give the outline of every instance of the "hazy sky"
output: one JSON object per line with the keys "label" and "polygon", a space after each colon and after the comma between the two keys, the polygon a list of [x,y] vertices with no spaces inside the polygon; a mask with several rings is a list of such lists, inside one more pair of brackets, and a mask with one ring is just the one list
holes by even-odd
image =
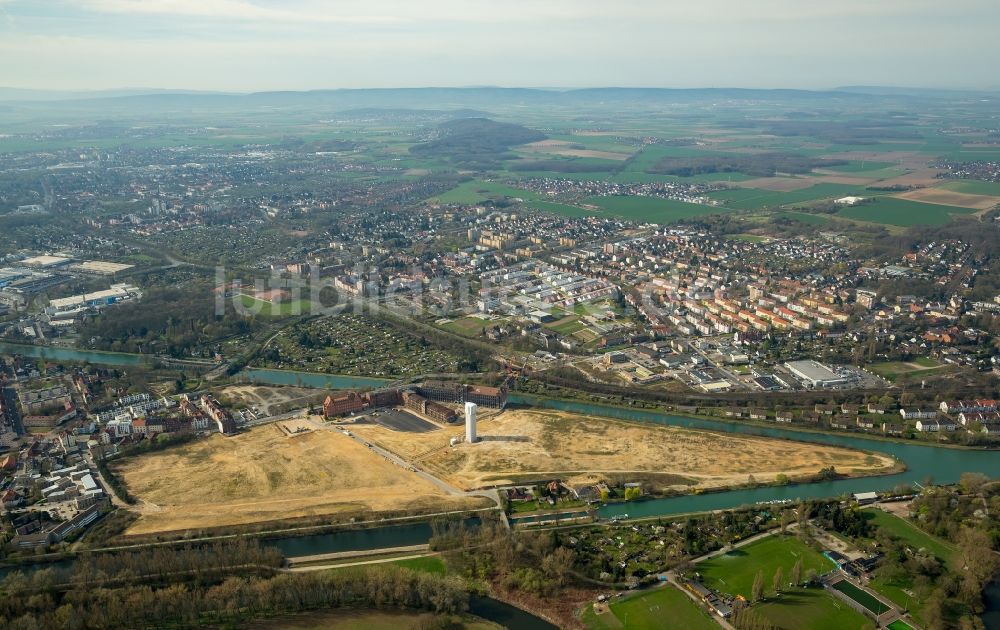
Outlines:
{"label": "hazy sky", "polygon": [[128,87],[181,88],[236,91],[358,87],[501,85],[505,86],[824,87],[863,84],[1000,89],[1000,0],[199,0],[0,0],[0,86],[48,89],[94,89]]}

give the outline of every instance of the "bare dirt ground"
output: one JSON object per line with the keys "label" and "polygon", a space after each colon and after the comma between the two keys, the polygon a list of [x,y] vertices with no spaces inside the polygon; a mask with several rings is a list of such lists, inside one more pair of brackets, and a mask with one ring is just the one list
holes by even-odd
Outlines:
{"label": "bare dirt ground", "polygon": [[895,177],[879,180],[879,186],[930,186],[941,181],[935,176],[945,171],[927,166],[930,159],[928,155],[916,152],[854,151],[821,156],[830,158],[861,161],[886,162],[910,171],[909,173]]}
{"label": "bare dirt ground", "polygon": [[571,482],[594,481],[605,475],[622,473],[676,475],[683,486],[714,487],[745,483],[751,473],[758,481],[769,481],[782,472],[790,477],[812,474],[832,465],[841,473],[873,474],[893,466],[891,459],[847,449],[662,426],[654,426],[552,411],[518,410],[506,412],[478,423],[478,434],[486,439],[478,444],[448,447],[448,439],[462,434],[462,427],[420,434],[398,434],[379,427],[358,428],[355,432],[459,487],[467,489],[521,481],[528,476],[558,477]]}
{"label": "bare dirt ground", "polygon": [[242,407],[258,407],[265,415],[270,412],[271,407],[291,402],[298,402],[305,406],[318,397],[317,390],[308,388],[288,387],[275,387],[251,385],[234,385],[220,390],[219,395],[229,406]]}
{"label": "bare dirt ground", "polygon": [[988,211],[1000,204],[1000,197],[970,194],[935,188],[923,188],[906,192],[893,196],[900,198],[925,203],[962,207],[983,211]]}
{"label": "bare dirt ground", "polygon": [[815,179],[806,177],[763,177],[734,183],[740,187],[782,192],[788,192],[807,188],[818,182]]}
{"label": "bare dirt ground", "polygon": [[[217,435],[167,450],[131,458],[115,467],[131,493],[141,501],[137,508],[141,515],[127,533],[136,534],[224,526],[309,516],[394,510],[439,511],[479,506],[478,500],[449,497],[428,481],[393,464],[347,436],[332,430],[315,430],[290,435],[276,425],[259,427],[230,438]],[[292,431],[300,424],[289,422]]]}
{"label": "bare dirt ground", "polygon": [[623,161],[629,158],[630,154],[617,152],[582,149],[570,142],[550,139],[528,144],[518,147],[519,152],[536,153],[573,157],[597,158]]}
{"label": "bare dirt ground", "polygon": [[819,174],[799,177],[787,177],[781,176],[752,179],[733,183],[740,187],[782,192],[789,192],[804,189],[822,183],[830,183],[854,185],[868,185],[878,180],[872,178],[856,177],[827,173],[816,172]]}

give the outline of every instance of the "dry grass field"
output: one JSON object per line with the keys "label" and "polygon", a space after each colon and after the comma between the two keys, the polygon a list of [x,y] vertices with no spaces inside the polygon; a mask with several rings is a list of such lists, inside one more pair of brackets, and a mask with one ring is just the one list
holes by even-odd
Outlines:
{"label": "dry grass field", "polygon": [[680,478],[681,485],[709,488],[744,483],[751,474],[760,481],[769,481],[782,472],[790,477],[812,474],[832,464],[838,472],[862,475],[878,473],[893,466],[891,459],[848,449],[636,423],[543,410],[507,411],[478,423],[478,433],[486,439],[475,445],[461,444],[453,448],[447,447],[449,437],[462,435],[461,427],[420,434],[399,433],[378,427],[356,428],[356,432],[460,488],[468,489],[531,478],[558,477],[573,482],[591,481],[610,475],[629,474]]}
{"label": "dry grass field", "polygon": [[937,188],[920,188],[896,195],[895,197],[919,202],[969,208],[977,210],[990,210],[1000,204],[1000,198],[992,196],[969,194]]}
{"label": "dry grass field", "polygon": [[251,523],[299,517],[395,510],[436,511],[480,506],[480,500],[449,497],[431,483],[395,465],[340,432],[322,429],[290,435],[275,425],[259,427],[233,437],[214,436],[167,450],[127,459],[114,467],[132,494],[141,501],[136,507],[141,515],[127,533],[140,534]]}
{"label": "dry grass field", "polygon": [[630,153],[585,149],[566,141],[549,139],[520,146],[517,150],[523,153],[555,155],[566,157],[574,157],[593,158],[624,161],[630,157]]}

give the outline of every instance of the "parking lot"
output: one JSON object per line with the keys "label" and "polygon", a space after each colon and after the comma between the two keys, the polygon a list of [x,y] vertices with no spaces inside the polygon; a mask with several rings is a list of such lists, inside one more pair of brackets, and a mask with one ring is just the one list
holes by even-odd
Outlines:
{"label": "parking lot", "polygon": [[406,411],[391,409],[386,409],[368,415],[366,419],[392,430],[405,432],[418,433],[428,432],[437,429],[437,426]]}

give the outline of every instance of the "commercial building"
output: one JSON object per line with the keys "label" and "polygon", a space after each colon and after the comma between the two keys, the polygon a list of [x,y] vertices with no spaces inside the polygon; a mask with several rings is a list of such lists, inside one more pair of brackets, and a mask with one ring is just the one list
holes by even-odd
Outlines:
{"label": "commercial building", "polygon": [[136,287],[126,284],[116,284],[106,290],[60,298],[50,300],[45,312],[51,315],[89,308],[100,308],[104,306],[111,305],[137,297],[141,296],[140,290]]}
{"label": "commercial building", "polygon": [[101,261],[86,261],[69,267],[73,271],[97,275],[114,275],[120,272],[125,271],[134,267],[134,265]]}
{"label": "commercial building", "polygon": [[838,374],[826,366],[818,362],[811,360],[797,361],[787,362],[783,365],[794,375],[806,384],[812,387],[832,387],[846,384],[848,379]]}

